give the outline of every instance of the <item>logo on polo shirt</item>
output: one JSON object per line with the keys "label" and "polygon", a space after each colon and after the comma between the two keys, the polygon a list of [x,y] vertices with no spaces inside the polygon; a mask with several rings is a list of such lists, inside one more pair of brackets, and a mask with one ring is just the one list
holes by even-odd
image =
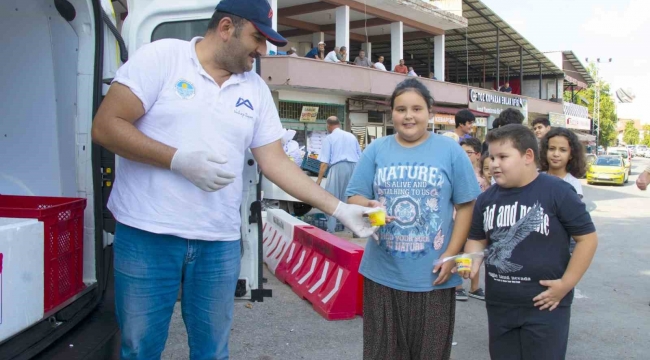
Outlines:
{"label": "logo on polo shirt", "polygon": [[244,99],[240,97],[237,101],[236,106],[237,108],[243,105],[247,107],[251,110],[255,110],[254,109],[251,103],[248,99]]}
{"label": "logo on polo shirt", "polygon": [[177,95],[183,99],[190,99],[194,97],[195,93],[195,87],[190,82],[183,79],[179,79],[175,87]]}

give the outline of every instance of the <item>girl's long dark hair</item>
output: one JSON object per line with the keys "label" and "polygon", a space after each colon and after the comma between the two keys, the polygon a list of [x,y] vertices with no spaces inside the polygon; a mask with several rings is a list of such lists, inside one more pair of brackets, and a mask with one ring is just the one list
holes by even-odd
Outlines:
{"label": "girl's long dark hair", "polygon": [[549,171],[549,166],[547,156],[549,140],[554,137],[559,136],[565,137],[568,141],[570,148],[571,159],[567,163],[566,168],[567,172],[577,178],[580,178],[585,175],[586,171],[585,149],[578,139],[577,135],[571,131],[565,128],[552,128],[541,141],[540,158],[541,171]]}

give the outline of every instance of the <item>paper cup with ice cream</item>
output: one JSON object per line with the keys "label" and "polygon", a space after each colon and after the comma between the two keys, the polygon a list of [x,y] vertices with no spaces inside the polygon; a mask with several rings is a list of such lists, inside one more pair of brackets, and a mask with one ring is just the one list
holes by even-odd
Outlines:
{"label": "paper cup with ice cream", "polygon": [[467,274],[471,273],[472,267],[472,258],[470,255],[466,254],[465,255],[461,255],[455,258],[455,260],[457,268],[457,272],[461,275]]}

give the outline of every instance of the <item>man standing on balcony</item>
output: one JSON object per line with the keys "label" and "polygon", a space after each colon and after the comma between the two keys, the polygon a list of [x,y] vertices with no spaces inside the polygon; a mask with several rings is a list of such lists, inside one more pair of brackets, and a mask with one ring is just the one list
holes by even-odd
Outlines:
{"label": "man standing on balcony", "polygon": [[308,52],[305,56],[306,58],[310,58],[320,60],[324,60],[325,58],[325,43],[321,41],[321,42],[318,43],[317,47],[314,48]]}
{"label": "man standing on balcony", "polygon": [[504,85],[498,90],[501,92],[508,93],[512,93],[512,89],[508,81],[506,81]]}
{"label": "man standing on balcony", "polygon": [[[320,169],[317,182],[320,185],[326,171],[329,166],[329,171],[325,190],[332,194],[341,201],[346,201],[345,192],[355,167],[361,155],[361,150],[357,138],[352,134],[340,129],[340,122],[336,116],[332,116],[327,119],[327,130],[329,135],[326,137],[322,144],[321,152],[318,159],[321,163]],[[337,221],[335,217],[329,216],[327,222],[327,231],[331,233],[335,232]]]}
{"label": "man standing on balcony", "polygon": [[387,71],[387,70],[384,64],[383,65],[384,57],[385,56],[379,56],[378,61],[373,65],[375,69],[381,70],[383,71]]}
{"label": "man standing on balcony", "polygon": [[401,59],[399,60],[399,64],[395,66],[394,71],[395,73],[408,74],[408,68],[405,66],[404,61],[405,60]]}
{"label": "man standing on balcony", "polygon": [[346,58],[346,54],[347,50],[345,46],[342,46],[339,51],[339,47],[335,47],[335,49],[327,54],[327,55],[325,59],[326,62],[339,63],[344,63]]}
{"label": "man standing on balcony", "polygon": [[372,65],[370,61],[370,59],[366,58],[365,53],[366,52],[362,50],[358,53],[360,54],[355,58],[354,63],[355,65],[365,67],[371,67]]}

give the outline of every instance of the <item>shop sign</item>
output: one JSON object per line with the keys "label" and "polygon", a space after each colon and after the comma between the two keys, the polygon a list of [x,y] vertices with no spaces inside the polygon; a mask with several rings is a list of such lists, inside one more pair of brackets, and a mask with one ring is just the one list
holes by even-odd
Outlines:
{"label": "shop sign", "polygon": [[319,109],[319,107],[307,106],[303,106],[302,109],[299,121],[302,122],[309,122],[313,123],[316,122]]}
{"label": "shop sign", "polygon": [[528,102],[526,98],[501,92],[489,91],[485,90],[473,88],[469,90],[469,108],[475,110],[491,114],[497,117],[504,109],[513,108],[519,110],[525,117],[524,123],[527,123],[528,109],[527,104]]}
{"label": "shop sign", "polygon": [[563,128],[566,127],[567,123],[566,115],[557,113],[549,113],[549,120],[552,128],[553,127],[559,127]]}
{"label": "shop sign", "polygon": [[478,127],[487,127],[487,118],[479,117],[476,118],[475,126]]}
{"label": "shop sign", "polygon": [[566,116],[566,127],[570,129],[583,130],[591,130],[591,120],[587,118],[576,117],[570,116]]}
{"label": "shop sign", "polygon": [[433,119],[429,119],[429,123],[440,125],[455,125],[455,117],[454,115],[446,114],[435,114]]}

